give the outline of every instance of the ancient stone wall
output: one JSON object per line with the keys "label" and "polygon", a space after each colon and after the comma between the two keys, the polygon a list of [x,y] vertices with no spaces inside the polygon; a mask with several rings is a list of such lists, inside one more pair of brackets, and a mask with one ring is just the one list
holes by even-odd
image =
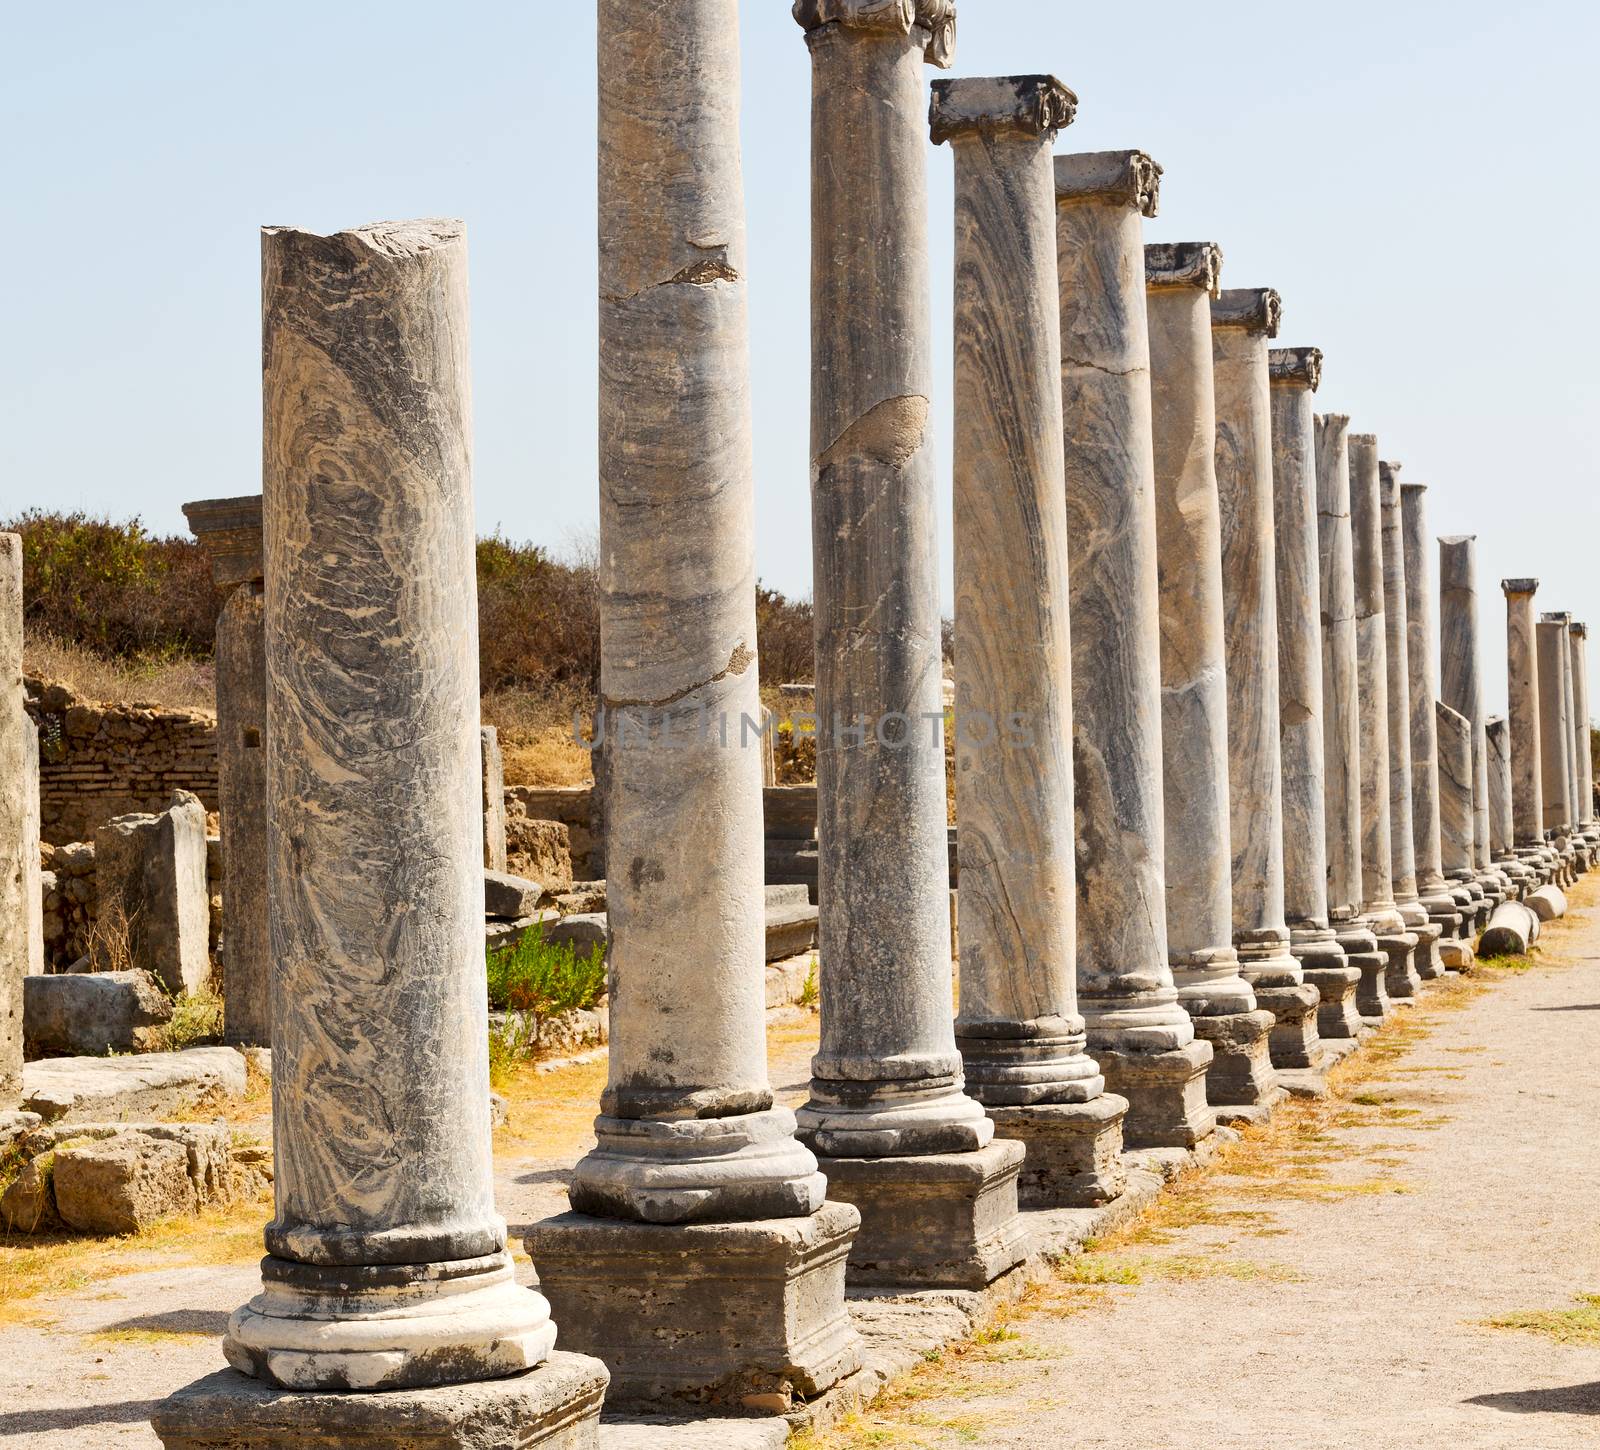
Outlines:
{"label": "ancient stone wall", "polygon": [[56,846],[92,839],[98,827],[116,815],[164,810],[176,789],[188,790],[200,797],[209,813],[217,809],[217,743],[215,714],[202,710],[174,710],[139,704],[104,705],[77,699],[65,686],[29,680],[26,708],[40,730],[40,832],[42,841]]}

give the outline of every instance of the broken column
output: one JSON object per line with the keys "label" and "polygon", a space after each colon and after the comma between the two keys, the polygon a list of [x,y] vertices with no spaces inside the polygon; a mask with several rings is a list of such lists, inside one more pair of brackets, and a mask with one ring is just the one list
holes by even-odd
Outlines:
{"label": "broken column", "polygon": [[955,9],[945,0],[888,6],[801,0],[795,7],[812,59],[812,345],[811,456],[816,673],[821,999],[821,1041],[799,1127],[824,1164],[831,1192],[861,1208],[863,1224],[851,1258],[852,1275],[863,1280],[980,1285],[1021,1260],[1014,1201],[1021,1145],[997,1140],[980,1104],[966,1094],[952,1025],[947,816],[943,748],[934,453],[927,426],[932,393],[926,210],[924,62],[950,63]]}
{"label": "broken column", "polygon": [[1312,396],[1320,381],[1322,354],[1318,348],[1293,348],[1270,352],[1277,628],[1285,918],[1290,932],[1290,949],[1302,964],[1304,979],[1318,991],[1317,1025],[1320,1038],[1349,1039],[1358,1035],[1360,1024],[1354,1001],[1360,971],[1349,965],[1329,920],[1324,762],[1322,653],[1318,559],[1315,445]]}
{"label": "broken column", "polygon": [[1536,625],[1533,600],[1539,581],[1533,578],[1502,579],[1507,611],[1508,691],[1514,844],[1518,857],[1542,873],[1549,867],[1544,832],[1543,774],[1541,754],[1542,738]]}
{"label": "broken column", "polygon": [[1569,736],[1570,728],[1565,677],[1569,653],[1564,616],[1546,613],[1538,620],[1537,631],[1541,780],[1545,831],[1569,872],[1573,853],[1571,835],[1574,812],[1572,799]]}
{"label": "broken column", "polygon": [[486,870],[504,872],[507,868],[507,825],[503,759],[496,726],[483,726],[479,728],[482,793],[483,857]]}
{"label": "broken column", "polygon": [[1361,778],[1361,710],[1359,697],[1355,580],[1352,553],[1348,415],[1328,414],[1314,417],[1321,607],[1328,917],[1349,964],[1359,970],[1358,1004],[1381,999],[1387,959],[1362,911],[1363,892]]}
{"label": "broken column", "polygon": [[1405,483],[1400,488],[1406,594],[1406,629],[1412,799],[1412,838],[1418,897],[1432,923],[1441,929],[1440,965],[1449,965],[1450,943],[1462,933],[1463,915],[1444,877],[1440,862],[1436,698],[1435,640],[1429,540],[1426,518],[1425,484]]}
{"label": "broken column", "polygon": [[1212,300],[1210,308],[1225,651],[1233,938],[1242,974],[1254,990],[1257,1006],[1274,1014],[1269,1040],[1270,1061],[1277,1068],[1317,1068],[1325,1057],[1317,1031],[1318,989],[1306,983],[1300,961],[1291,951],[1285,911],[1283,814],[1279,730],[1279,670],[1273,503],[1272,408],[1267,344],[1276,333],[1282,303],[1272,289],[1229,289]]}
{"label": "broken column", "polygon": [[1574,720],[1578,774],[1577,826],[1590,845],[1592,862],[1596,846],[1600,846],[1600,826],[1595,813],[1590,709],[1587,688],[1587,628],[1585,623],[1574,621],[1569,624],[1569,638],[1571,646],[1571,671],[1574,693]]}
{"label": "broken column", "polygon": [[1391,835],[1387,635],[1384,594],[1381,496],[1376,436],[1351,433],[1348,438],[1351,529],[1355,593],[1359,727],[1359,783],[1363,913],[1388,961],[1382,990],[1364,976],[1357,1003],[1364,1017],[1383,1017],[1388,1010],[1391,983],[1407,996],[1414,981],[1414,954],[1418,939],[1408,928],[1394,898]]}
{"label": "broken column", "polygon": [[969,1091],[985,1106],[1000,1138],[1021,1141],[1028,1152],[1018,1184],[1021,1201],[1039,1206],[1092,1205],[1117,1197],[1124,1185],[1120,1155],[1126,1100],[1106,1093],[1077,1009],[1071,703],[1071,654],[1052,141],[1075,111],[1075,96],[1051,76],[934,81],[930,123],[934,143],[950,142],[955,168],[955,374],[954,467],[956,788],[962,916],[960,1012],[955,1027]]}
{"label": "broken column", "polygon": [[1431,920],[1419,897],[1413,837],[1410,738],[1410,692],[1407,603],[1409,583],[1405,568],[1399,464],[1380,460],[1379,472],[1382,538],[1388,723],[1391,868],[1394,898],[1407,929],[1418,937],[1410,974],[1393,973],[1385,982],[1392,996],[1415,996],[1421,980],[1439,977],[1444,971],[1437,944],[1442,932]]}
{"label": "broken column", "polygon": [[1161,770],[1160,659],[1148,329],[1144,280],[1143,219],[1156,213],[1161,169],[1142,151],[1113,151],[1060,156],[1055,161],[1071,632],[1075,790],[1078,998],[1092,1052],[1111,1090],[1129,1100],[1123,1139],[1132,1147],[1191,1146],[1211,1133],[1216,1120],[1206,1101],[1205,1074],[1214,1054],[1178,1000],[1167,956]]}
{"label": "broken column", "polygon": [[1486,749],[1483,737],[1484,708],[1478,641],[1478,622],[1475,577],[1475,536],[1451,536],[1439,538],[1440,657],[1441,699],[1468,720],[1473,742],[1473,878],[1483,893],[1486,906],[1479,925],[1486,924],[1488,910],[1505,897],[1507,882],[1490,864]]}
{"label": "broken column", "polygon": [[1221,249],[1212,243],[1147,244],[1145,262],[1150,352],[1161,645],[1163,775],[1168,952],[1180,1000],[1194,1020],[1196,1035],[1212,1043],[1216,1055],[1207,1073],[1207,1095],[1211,1104],[1252,1105],[1266,1101],[1277,1088],[1267,1051],[1272,1015],[1259,1010],[1233,943],[1226,659],[1210,312],[1221,272]]}
{"label": "broken column", "polygon": [[273,1105],[276,1215],[267,1227],[262,1293],[232,1315],[223,1348],[235,1372],[209,1376],[166,1400],[152,1417],[166,1447],[394,1443],[396,1424],[430,1445],[496,1445],[543,1443],[573,1444],[574,1426],[596,1421],[608,1376],[597,1360],[550,1352],[556,1334],[543,1296],[519,1285],[495,1201],[490,1142],[478,769],[476,630],[465,239],[460,223],[435,220],[377,224],[328,236],[272,227],[262,237],[269,883],[275,986]]}
{"label": "broken column", "polygon": [[266,709],[265,619],[261,495],[193,502],[184,506],[185,517],[210,558],[213,584],[230,591],[217,620],[215,658],[218,754],[218,806],[222,856],[224,1040],[237,1045],[271,1045],[271,965],[267,898]]}
{"label": "broken column", "polygon": [[[598,15],[599,57],[601,697],[613,730],[607,817],[611,1061],[593,1148],[578,1164],[568,1189],[572,1212],[530,1227],[525,1236],[568,1343],[600,1356],[612,1372],[612,1395],[627,1400],[814,1396],[860,1364],[860,1343],[843,1311],[844,1266],[860,1217],[848,1203],[827,1203],[814,1155],[795,1139],[793,1112],[775,1105],[765,1060],[763,810],[752,525],[753,504],[744,200],[739,143],[740,54],[737,0],[701,0],[642,9],[628,0],[602,0]],[[692,1270],[715,1264],[711,1282]]]}
{"label": "broken column", "polygon": [[21,1095],[23,1055],[23,980],[29,971],[30,952],[27,935],[24,793],[20,786],[29,762],[25,734],[32,726],[25,709],[22,664],[23,638],[23,553],[20,535],[0,532],[0,780],[8,783],[0,793],[0,1115],[16,1108]]}

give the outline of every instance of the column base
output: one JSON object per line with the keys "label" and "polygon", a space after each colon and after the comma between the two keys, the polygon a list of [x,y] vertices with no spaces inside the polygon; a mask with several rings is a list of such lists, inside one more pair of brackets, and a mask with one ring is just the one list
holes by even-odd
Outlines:
{"label": "column base", "polygon": [[1312,1069],[1322,1066],[1325,1055],[1321,1045],[1318,1025],[1319,989],[1313,984],[1303,981],[1297,985],[1271,986],[1255,985],[1258,1007],[1273,1014],[1274,1022],[1268,1037],[1269,1058],[1273,1069]]}
{"label": "column base", "polygon": [[689,1398],[739,1405],[750,1395],[811,1398],[861,1367],[861,1343],[844,1310],[845,1263],[862,1220],[852,1205],[831,1199],[810,1216],[737,1223],[664,1225],[602,1219],[571,1211],[519,1229],[538,1269],[542,1289],[558,1313],[562,1341],[603,1361],[612,1375],[608,1402],[654,1403]]}
{"label": "column base", "polygon": [[599,1446],[599,1417],[609,1377],[600,1360],[559,1351],[534,1370],[508,1379],[372,1393],[290,1391],[257,1381],[233,1370],[216,1371],[170,1395],[156,1407],[150,1422],[166,1450],[303,1450],[319,1446],[358,1450],[587,1450]]}
{"label": "column base", "polygon": [[494,1379],[519,1374],[540,1364],[550,1352],[557,1332],[544,1297],[516,1283],[511,1256],[503,1252],[474,1259],[424,1264],[312,1265],[270,1256],[262,1260],[263,1291],[232,1314],[222,1345],[228,1364],[245,1375],[291,1390],[384,1391]]}
{"label": "column base", "polygon": [[1126,1100],[1129,1106],[1122,1127],[1125,1147],[1131,1148],[1164,1147],[1191,1148],[1215,1131],[1215,1113],[1207,1103],[1205,1078],[1215,1055],[1209,1042],[1194,1040],[1181,1047],[1155,1052],[1134,1052],[1098,1045],[1093,1051],[1110,1092]]}
{"label": "column base", "polygon": [[1018,1204],[1027,1208],[1093,1207],[1115,1200],[1126,1188],[1126,1176],[1121,1157],[1127,1100],[1104,1092],[1089,1103],[1022,1106],[991,1106],[988,1111],[996,1127],[997,1140],[1022,1143],[1027,1155],[1018,1175]]}
{"label": "column base", "polygon": [[1305,982],[1317,990],[1319,1002],[1316,1010],[1319,1041],[1351,1040],[1359,1035],[1361,1024],[1353,1002],[1360,972],[1349,965],[1343,940],[1331,927],[1307,924],[1291,928],[1291,949],[1300,961]]}
{"label": "column base", "polygon": [[993,1127],[980,1104],[962,1090],[959,1072],[952,1082],[929,1088],[916,1084],[812,1079],[810,1100],[795,1112],[795,1137],[820,1158],[863,1158],[961,1154],[982,1149],[993,1138]]}
{"label": "column base", "polygon": [[1193,1018],[1196,1037],[1211,1044],[1215,1055],[1206,1075],[1206,1097],[1211,1106],[1254,1106],[1271,1100],[1276,1094],[1277,1086],[1269,1055],[1269,1035],[1275,1022],[1271,1012],[1259,1010]]}
{"label": "column base", "polygon": [[1425,981],[1436,979],[1443,975],[1444,967],[1440,954],[1440,943],[1447,934],[1441,922],[1430,913],[1426,923],[1412,928],[1419,940],[1414,962],[1416,972],[1419,978]]}
{"label": "column base", "polygon": [[1447,890],[1441,886],[1437,888],[1427,888],[1427,894],[1419,895],[1419,901],[1427,914],[1429,921],[1440,928],[1440,939],[1447,939],[1459,935],[1461,924],[1460,912],[1454,899]]}
{"label": "column base", "polygon": [[1379,934],[1378,944],[1385,957],[1385,967],[1382,980],[1384,992],[1383,999],[1370,995],[1364,999],[1358,994],[1358,1004],[1363,1016],[1382,1016],[1397,1001],[1416,997],[1420,991],[1420,980],[1415,970],[1414,959],[1419,938],[1413,931]]}
{"label": "column base", "polygon": [[1360,973],[1355,999],[1355,1008],[1360,1018],[1381,1017],[1390,1010],[1385,984],[1388,956],[1381,940],[1369,931],[1364,933],[1367,945],[1358,950],[1351,950],[1347,944],[1347,959]]}
{"label": "column base", "polygon": [[1027,1231],[1018,1214],[1018,1176],[1026,1155],[1020,1142],[998,1139],[981,1149],[964,1153],[873,1158],[829,1158],[823,1162],[831,1197],[857,1207],[862,1224],[850,1251],[845,1278],[850,1285],[900,1285],[933,1288],[982,1289],[1027,1258]]}

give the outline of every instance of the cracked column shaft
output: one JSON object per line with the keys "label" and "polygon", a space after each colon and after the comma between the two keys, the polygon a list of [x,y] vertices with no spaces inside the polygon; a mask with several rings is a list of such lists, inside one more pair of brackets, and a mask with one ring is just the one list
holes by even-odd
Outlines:
{"label": "cracked column shaft", "polygon": [[1349,966],[1329,919],[1327,860],[1322,659],[1313,396],[1321,378],[1322,354],[1318,348],[1296,348],[1270,351],[1277,632],[1285,916],[1290,932],[1290,948],[1301,962],[1305,977],[1319,992],[1317,1023],[1321,1038],[1353,1038],[1360,1030],[1353,999],[1360,972]]}
{"label": "cracked column shaft", "polygon": [[1147,302],[1144,281],[1143,219],[1157,212],[1160,167],[1142,151],[1114,151],[1058,156],[1055,167],[1073,690],[1078,989],[1090,1047],[1112,1091],[1129,1099],[1124,1138],[1133,1146],[1188,1146],[1211,1131],[1215,1118],[1205,1103],[1204,1074],[1213,1054],[1209,1044],[1196,1042],[1190,1016],[1178,1002],[1167,953],[1161,760],[1160,644]]}
{"label": "cracked column shaft", "polygon": [[1241,974],[1233,932],[1226,658],[1210,302],[1219,290],[1221,248],[1206,242],[1146,245],[1145,264],[1150,349],[1161,655],[1163,776],[1168,953],[1180,1000],[1217,1054],[1206,1077],[1208,1098],[1213,1103],[1257,1103],[1275,1087],[1266,1051],[1272,1017],[1258,1010],[1253,991]]}
{"label": "cracked column shaft", "polygon": [[1570,648],[1567,637],[1567,615],[1558,612],[1542,614],[1537,625],[1539,703],[1540,709],[1542,789],[1545,831],[1564,841],[1570,834],[1574,821],[1574,798],[1570,741],[1571,718],[1568,676],[1570,669]]}
{"label": "cracked column shaft", "polygon": [[1523,859],[1542,856],[1544,844],[1544,817],[1540,711],[1539,668],[1533,600],[1539,581],[1531,577],[1501,580],[1507,611],[1508,697],[1514,837],[1514,845]]}

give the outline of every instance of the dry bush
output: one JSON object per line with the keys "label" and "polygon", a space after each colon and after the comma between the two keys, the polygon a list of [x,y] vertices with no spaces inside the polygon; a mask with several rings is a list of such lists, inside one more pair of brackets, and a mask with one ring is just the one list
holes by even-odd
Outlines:
{"label": "dry bush", "polygon": [[35,630],[25,635],[23,668],[28,676],[65,684],[78,699],[108,703],[137,701],[166,708],[215,710],[214,668],[209,661],[191,658],[131,660],[105,656],[77,643]]}

